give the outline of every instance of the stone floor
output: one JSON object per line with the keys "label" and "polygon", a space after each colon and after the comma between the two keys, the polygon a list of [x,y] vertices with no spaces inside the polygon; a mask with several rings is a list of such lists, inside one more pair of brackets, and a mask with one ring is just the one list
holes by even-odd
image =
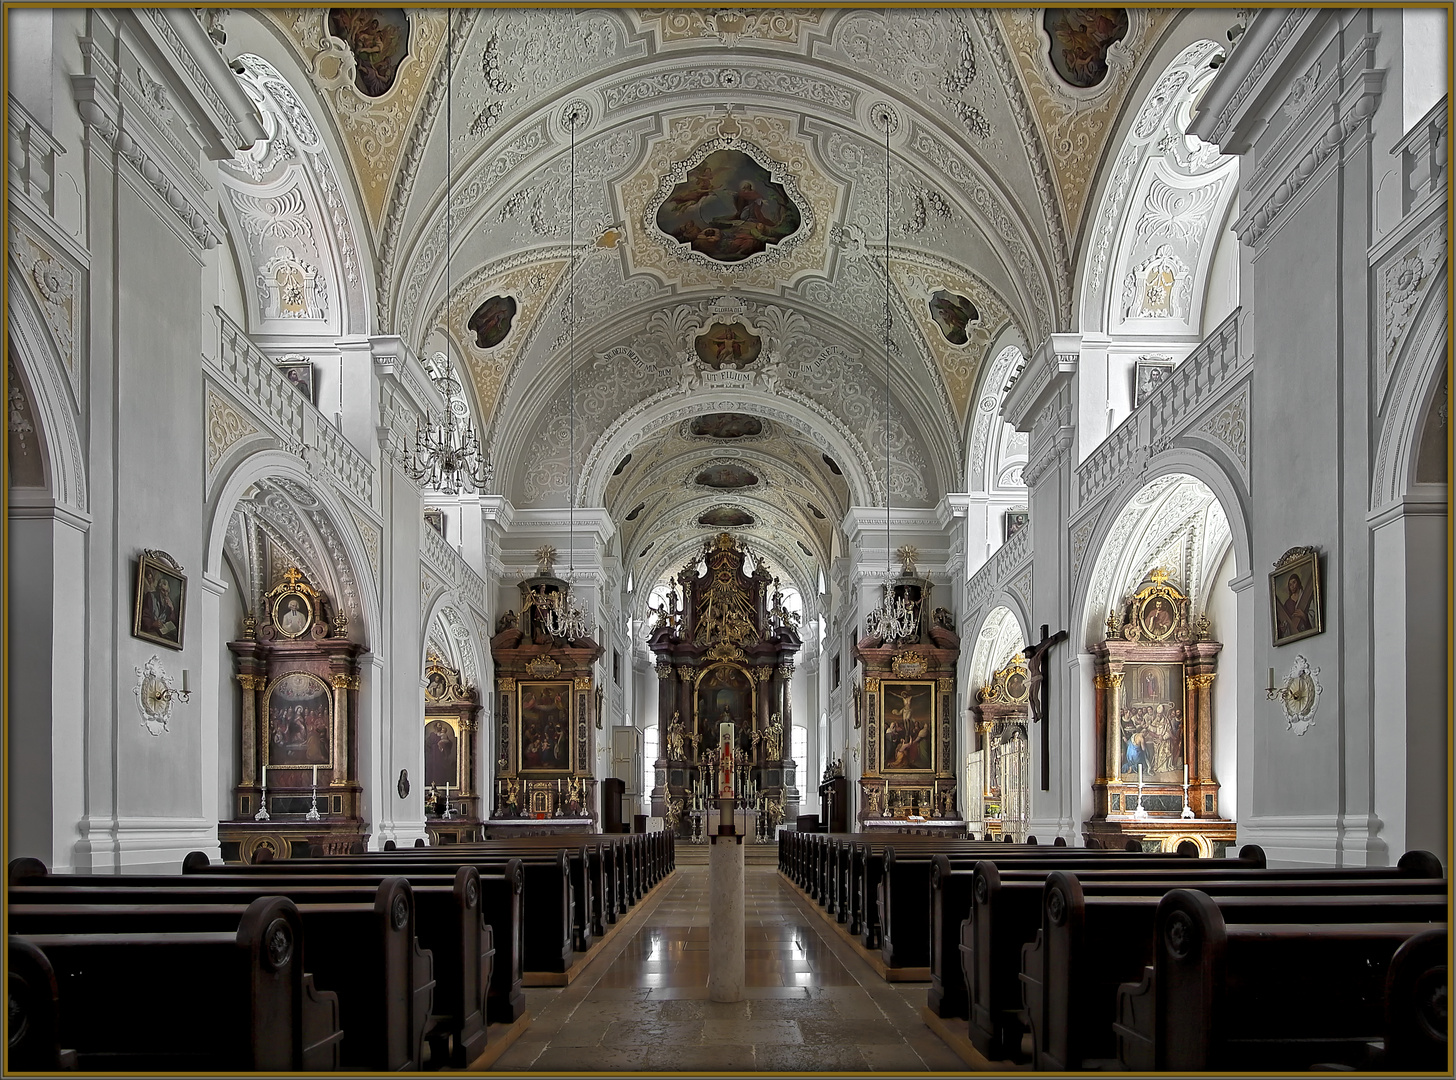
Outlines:
{"label": "stone floor", "polygon": [[708,926],[707,867],[682,864],[649,902],[643,919],[616,941],[568,988],[527,990],[533,1024],[493,1067],[498,1071],[749,1072],[761,1071],[886,1072],[965,1071],[965,1065],[926,1027],[919,1015],[928,984],[887,984],[855,953],[827,932],[770,864],[746,867],[746,1000],[728,1005],[707,1000]]}

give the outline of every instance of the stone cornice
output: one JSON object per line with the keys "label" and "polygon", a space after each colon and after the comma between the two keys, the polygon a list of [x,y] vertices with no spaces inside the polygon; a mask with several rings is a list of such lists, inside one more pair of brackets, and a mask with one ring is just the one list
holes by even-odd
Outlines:
{"label": "stone cornice", "polygon": [[1293,50],[1298,39],[1328,17],[1324,10],[1281,9],[1258,11],[1234,50],[1204,94],[1189,132],[1206,142],[1217,144],[1225,154],[1243,154],[1249,150],[1259,128],[1257,108],[1279,77],[1277,69]]}
{"label": "stone cornice", "polygon": [[1037,348],[1005,396],[1001,410],[1002,417],[1019,431],[1030,432],[1035,416],[1041,412],[1048,400],[1070,381],[1076,370],[1080,352],[1081,335],[1073,333],[1052,334]]}

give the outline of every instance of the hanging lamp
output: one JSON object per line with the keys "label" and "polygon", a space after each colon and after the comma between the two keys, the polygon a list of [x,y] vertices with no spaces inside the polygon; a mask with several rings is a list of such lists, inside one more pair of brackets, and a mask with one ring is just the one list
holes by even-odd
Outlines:
{"label": "hanging lamp", "polygon": [[[889,643],[917,636],[919,621],[917,607],[901,595],[897,595],[891,582],[890,387],[892,315],[890,267],[890,135],[893,116],[887,105],[881,113],[885,138],[884,228],[885,248],[884,273],[884,315],[883,319],[885,370],[885,487],[886,581],[882,588],[881,603],[867,616],[867,628],[870,635]],[[907,546],[900,550],[907,574],[912,572],[914,549]]]}
{"label": "hanging lamp", "polygon": [[[484,453],[473,421],[469,419],[462,385],[454,376],[447,335],[446,352],[436,354],[430,376],[444,396],[444,411],[438,418],[429,409],[419,418],[413,447],[406,441],[402,464],[408,476],[424,488],[455,496],[462,491],[482,491],[493,478],[494,468]],[[447,68],[446,119],[445,288],[447,320],[451,293],[451,225],[453,213],[451,154],[453,62],[453,45],[447,32],[446,64]]]}

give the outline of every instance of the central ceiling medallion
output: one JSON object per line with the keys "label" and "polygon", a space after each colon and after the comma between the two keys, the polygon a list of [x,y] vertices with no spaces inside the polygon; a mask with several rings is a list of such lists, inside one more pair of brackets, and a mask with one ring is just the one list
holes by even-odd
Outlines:
{"label": "central ceiling medallion", "polygon": [[769,168],[741,149],[713,149],[693,165],[658,205],[655,217],[658,228],[682,244],[718,263],[735,263],[760,253],[796,234],[802,224],[800,208],[783,183],[774,181]]}
{"label": "central ceiling medallion", "polygon": [[736,507],[721,506],[713,508],[702,514],[697,521],[700,525],[718,528],[741,527],[755,524],[755,519],[748,512]]}
{"label": "central ceiling medallion", "polygon": [[968,344],[967,326],[978,318],[979,314],[974,304],[965,296],[945,290],[939,290],[932,295],[929,301],[929,311],[934,322],[947,341],[955,346]]}
{"label": "central ceiling medallion", "polygon": [[702,470],[694,477],[694,482],[701,486],[723,489],[734,489],[755,486],[759,483],[759,477],[749,469],[736,463],[714,463]]}

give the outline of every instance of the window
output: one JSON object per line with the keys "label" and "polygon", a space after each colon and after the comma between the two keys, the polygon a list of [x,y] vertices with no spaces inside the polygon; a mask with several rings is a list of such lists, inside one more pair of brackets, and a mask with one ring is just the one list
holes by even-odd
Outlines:
{"label": "window", "polygon": [[644,734],[643,779],[642,796],[644,800],[649,798],[655,782],[654,764],[658,756],[659,744],[659,730],[657,724],[649,724],[646,728]]}
{"label": "window", "polygon": [[807,764],[807,728],[795,724],[792,728],[791,741],[791,755],[796,762],[802,765]]}

